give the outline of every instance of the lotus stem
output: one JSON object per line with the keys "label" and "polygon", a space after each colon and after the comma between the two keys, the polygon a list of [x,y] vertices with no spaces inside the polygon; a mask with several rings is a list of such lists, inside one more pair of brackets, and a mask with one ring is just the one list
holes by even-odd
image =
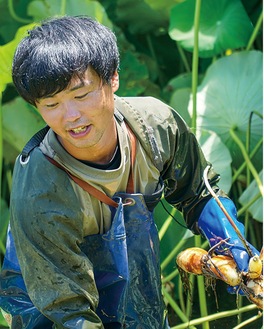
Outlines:
{"label": "lotus stem", "polygon": [[233,129],[230,129],[230,134],[233,139],[239,147],[246,162],[248,167],[250,170],[253,176],[256,181],[260,191],[263,197],[263,186],[258,174],[250,159],[246,150],[243,144],[236,134]]}

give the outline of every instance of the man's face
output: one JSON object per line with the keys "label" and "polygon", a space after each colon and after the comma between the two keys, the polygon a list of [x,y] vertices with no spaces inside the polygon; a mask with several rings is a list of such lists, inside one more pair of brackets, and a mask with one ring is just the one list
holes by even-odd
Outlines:
{"label": "man's face", "polygon": [[102,84],[101,80],[95,71],[89,68],[86,72],[82,81],[78,79],[73,79],[67,88],[51,97],[43,98],[39,99],[36,105],[45,122],[47,123],[57,135],[60,142],[67,151],[76,158],[84,160],[90,160],[89,155],[90,151],[96,152],[101,150],[106,145],[108,145],[110,139],[115,136],[114,111],[114,93],[119,87],[118,76],[117,72],[113,77],[110,84]]}

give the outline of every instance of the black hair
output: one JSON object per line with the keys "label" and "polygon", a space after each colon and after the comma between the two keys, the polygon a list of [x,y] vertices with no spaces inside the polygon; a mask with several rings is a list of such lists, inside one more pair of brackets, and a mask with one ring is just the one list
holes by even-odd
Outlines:
{"label": "black hair", "polygon": [[76,77],[81,80],[89,66],[92,68],[102,80],[103,83],[109,83],[115,72],[119,66],[119,54],[115,35],[109,28],[86,16],[64,16],[43,21],[42,24],[29,31],[27,36],[21,41],[16,50],[13,61],[12,75],[14,84],[19,94],[28,102],[35,105],[37,100],[43,97],[51,96],[67,88],[71,80]]}

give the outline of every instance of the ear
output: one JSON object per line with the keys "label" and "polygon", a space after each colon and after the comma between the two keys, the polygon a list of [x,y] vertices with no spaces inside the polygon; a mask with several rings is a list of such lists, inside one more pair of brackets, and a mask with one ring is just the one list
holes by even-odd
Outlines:
{"label": "ear", "polygon": [[113,92],[116,92],[118,90],[119,86],[119,75],[117,71],[115,71],[115,72],[111,79],[111,84]]}

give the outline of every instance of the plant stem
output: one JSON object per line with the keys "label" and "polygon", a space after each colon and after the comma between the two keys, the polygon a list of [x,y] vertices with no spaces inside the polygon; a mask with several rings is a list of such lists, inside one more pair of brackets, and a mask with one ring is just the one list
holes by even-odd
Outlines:
{"label": "plant stem", "polygon": [[[234,174],[232,178],[232,183],[234,183],[238,177],[242,172],[245,168],[247,164],[245,161]],[[256,153],[262,144],[263,142],[263,138],[261,138],[256,145],[252,151],[249,156],[249,157],[251,160]]]}
{"label": "plant stem", "polygon": [[[198,292],[199,297],[199,301],[201,316],[204,317],[208,315],[207,308],[207,304],[205,290],[204,280],[203,276],[197,276]],[[195,246],[197,247],[201,247],[201,236],[195,236]],[[203,321],[202,328],[205,329],[210,329],[209,322],[205,321],[204,323]]]}
{"label": "plant stem", "polygon": [[171,296],[166,290],[167,289],[163,289],[162,292],[164,296],[164,297],[168,302],[172,308],[182,321],[186,323],[187,322],[188,324],[189,320]]}
{"label": "plant stem", "polygon": [[18,22],[28,24],[26,23],[31,23],[32,21],[28,19],[22,18],[17,15],[14,10],[13,1],[14,0],[8,0],[8,6],[10,15],[14,20]]}
{"label": "plant stem", "polygon": [[186,71],[189,73],[191,71],[188,61],[184,52],[182,48],[179,44],[180,43],[176,42],[177,48],[183,63]]}
{"label": "plant stem", "polygon": [[250,50],[254,41],[256,38],[259,31],[260,30],[263,19],[263,11],[262,11],[259,17],[253,32],[251,36],[247,46],[246,49],[246,50]]}
{"label": "plant stem", "polygon": [[201,324],[206,321],[212,321],[223,318],[232,316],[257,309],[256,305],[251,305],[253,304],[246,306],[239,309],[226,311],[217,313],[204,317],[203,317],[189,321],[188,323],[184,323],[173,327],[170,329],[182,329],[189,328],[189,326],[193,325],[193,326]]}
{"label": "plant stem", "polygon": [[249,157],[243,144],[239,138],[238,137],[233,129],[230,129],[230,134],[233,139],[239,147],[242,153],[247,165],[251,172],[253,176],[256,181],[260,191],[263,197],[263,186],[258,174]]}
{"label": "plant stem", "polygon": [[[148,46],[150,50],[151,55],[156,63],[159,63],[158,58],[156,55],[155,48],[154,50],[153,43],[151,37],[149,33],[146,34],[146,38],[148,45]],[[160,68],[160,65],[158,65],[158,69],[159,73],[158,76],[159,82],[161,86],[165,84],[164,83],[162,75]]]}
{"label": "plant stem", "polygon": [[179,273],[178,269],[176,269],[167,276],[162,279],[162,283],[165,283],[170,281],[179,274]]}
{"label": "plant stem", "polygon": [[[2,93],[0,93],[0,129],[1,127],[0,132],[0,176],[0,201],[2,198],[2,173],[3,167],[2,169],[3,161],[3,127],[3,122],[2,105]],[[0,212],[1,210],[1,202],[0,204]],[[1,211],[0,214],[2,213]]]}
{"label": "plant stem", "polygon": [[184,313],[185,315],[186,313],[186,309],[184,301],[184,297],[183,292],[184,294],[184,288],[182,282],[182,281],[180,278],[178,281],[178,296],[179,302],[181,309]]}
{"label": "plant stem", "polygon": [[173,219],[170,215],[164,222],[162,226],[159,230],[159,237],[160,241],[161,241],[163,237],[171,223]]}
{"label": "plant stem", "polygon": [[180,241],[169,254],[163,261],[161,264],[161,270],[165,270],[164,269],[177,254],[182,247],[186,242],[186,240],[185,239],[181,239]]}
{"label": "plant stem", "polygon": [[247,211],[248,208],[261,197],[261,193],[258,194],[253,198],[245,205],[241,208],[239,210],[237,213],[238,217],[242,215],[245,211]]}
{"label": "plant stem", "polygon": [[247,325],[257,320],[261,317],[262,317],[262,314],[259,312],[260,313],[246,320],[235,327],[232,329],[239,329],[246,326]]}
{"label": "plant stem", "polygon": [[199,51],[199,24],[200,16],[201,4],[201,0],[196,0],[195,10],[194,25],[194,48],[193,52],[192,71],[192,92],[193,102],[192,123],[192,127],[194,131],[195,134],[196,132],[196,124],[197,112],[196,108],[197,100],[197,95],[198,75]]}
{"label": "plant stem", "polygon": [[195,275],[193,274],[191,274],[189,278],[190,284],[190,290],[192,290],[188,292],[187,301],[186,312],[186,316],[187,314],[188,318],[190,318],[192,313],[192,298],[193,294],[194,286]]}
{"label": "plant stem", "polygon": [[66,0],[61,0],[61,10],[60,11],[62,16],[66,14]]}

